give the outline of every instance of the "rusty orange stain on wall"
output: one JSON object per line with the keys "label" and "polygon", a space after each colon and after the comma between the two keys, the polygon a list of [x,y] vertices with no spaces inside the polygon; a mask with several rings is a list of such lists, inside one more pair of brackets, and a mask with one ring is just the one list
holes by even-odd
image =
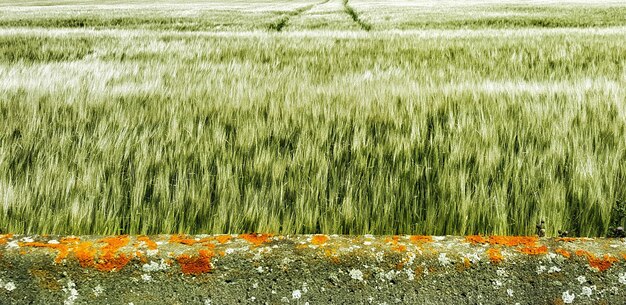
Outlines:
{"label": "rusty orange stain on wall", "polygon": [[491,262],[495,264],[497,264],[503,262],[504,259],[499,248],[491,248],[486,251],[488,255]]}
{"label": "rusty orange stain on wall", "polygon": [[522,252],[522,253],[530,255],[543,255],[548,253],[548,250],[546,246],[544,245],[545,246],[533,247],[525,247],[519,250]]}
{"label": "rusty orange stain on wall", "polygon": [[561,255],[566,258],[570,258],[571,256],[570,252],[564,249],[560,248],[559,248],[555,250],[556,253]]}
{"label": "rusty orange stain on wall", "polygon": [[196,275],[212,271],[211,260],[213,256],[213,251],[209,250],[199,250],[198,256],[192,256],[185,254],[181,255],[176,258],[177,261],[180,265],[182,273]]}
{"label": "rusty orange stain on wall", "polygon": [[417,244],[421,243],[425,243],[432,242],[433,240],[432,236],[424,235],[414,235],[410,236],[410,241],[413,243],[417,243]]}
{"label": "rusty orange stain on wall", "polygon": [[238,236],[256,246],[260,246],[260,245],[265,243],[274,235],[270,234],[257,234],[254,233],[250,234],[242,234]]}
{"label": "rusty orange stain on wall", "polygon": [[329,237],[325,235],[317,234],[319,235],[314,235],[311,240],[311,243],[314,245],[322,245],[326,243],[329,239]]}

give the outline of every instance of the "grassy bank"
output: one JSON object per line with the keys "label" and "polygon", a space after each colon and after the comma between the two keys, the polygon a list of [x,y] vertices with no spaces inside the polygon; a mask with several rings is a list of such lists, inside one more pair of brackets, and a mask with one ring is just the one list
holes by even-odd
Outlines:
{"label": "grassy bank", "polygon": [[[616,200],[626,200],[626,37],[623,18],[611,18],[626,7],[565,5],[565,9],[592,12],[555,27],[525,22],[470,23],[456,19],[479,20],[473,13],[485,4],[453,9],[460,17],[414,25],[410,9],[401,14],[390,4],[380,20],[373,17],[379,8],[371,2],[348,2],[355,17],[346,13],[346,2],[269,2],[253,4],[228,3],[245,18],[233,18],[229,25],[178,28],[174,14],[195,24],[210,24],[213,6],[200,4],[190,13],[183,4],[161,9],[144,21],[147,8],[111,6],[96,7],[69,5],[47,9],[8,5],[0,22],[0,230],[15,232],[81,234],[140,233],[212,233],[253,231],[291,233],[532,234],[537,220],[546,219],[550,235],[563,228],[581,235],[605,235]],[[489,10],[526,11],[561,14],[555,5],[527,7],[491,5]],[[58,21],[71,9],[92,17],[81,26]],[[106,21],[130,14],[129,22],[114,24]],[[441,8],[434,6],[418,12],[435,16]],[[281,21],[280,33],[270,27]],[[371,26],[369,33],[355,19]],[[547,21],[562,20],[547,14]]]}

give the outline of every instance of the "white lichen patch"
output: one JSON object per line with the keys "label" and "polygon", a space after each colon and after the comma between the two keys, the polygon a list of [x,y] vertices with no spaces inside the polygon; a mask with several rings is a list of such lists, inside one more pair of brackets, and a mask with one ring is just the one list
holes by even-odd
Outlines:
{"label": "white lichen patch", "polygon": [[98,285],[92,289],[93,292],[96,297],[100,296],[104,291],[103,287],[100,285]]}
{"label": "white lichen patch", "polygon": [[560,270],[562,269],[556,266],[552,266],[548,271],[548,273],[553,273],[562,271]]}
{"label": "white lichen patch", "polygon": [[467,253],[463,255],[463,257],[469,260],[472,264],[476,264],[480,262],[480,256],[476,253]]}
{"label": "white lichen patch", "polygon": [[624,284],[626,284],[626,273],[619,273],[618,278],[619,283]]}
{"label": "white lichen patch", "polygon": [[144,264],[142,267],[143,271],[146,272],[153,272],[165,270],[169,268],[169,266],[165,261],[164,259],[161,259],[160,263],[159,263],[152,261],[148,264]]}
{"label": "white lichen patch", "polygon": [[300,290],[294,290],[292,293],[292,299],[300,299],[302,296],[302,294]]}
{"label": "white lichen patch", "polygon": [[375,253],[375,257],[377,262],[383,262],[384,258],[384,252],[382,251]]}
{"label": "white lichen patch", "polygon": [[62,290],[67,294],[67,298],[63,301],[64,305],[73,305],[76,300],[77,300],[79,295],[74,282],[70,280],[68,280],[67,284]]}
{"label": "white lichen patch", "polygon": [[415,279],[415,275],[413,270],[411,269],[405,269],[405,272],[407,276],[408,280],[413,281]]}
{"label": "white lichen patch", "polygon": [[363,275],[362,271],[361,271],[357,269],[351,269],[349,272],[350,277],[355,280],[363,281]]}
{"label": "white lichen patch", "polygon": [[141,278],[144,282],[148,282],[152,281],[152,276],[148,274],[143,274],[142,273]]}
{"label": "white lichen patch", "polygon": [[440,253],[438,257],[438,260],[441,266],[445,266],[450,265],[452,261],[448,258],[446,253]]}
{"label": "white lichen patch", "polygon": [[583,286],[582,288],[581,295],[587,297],[591,297],[592,293],[592,288],[587,286]]}
{"label": "white lichen patch", "polygon": [[562,297],[563,303],[568,304],[574,303],[573,302],[575,298],[575,295],[569,292],[569,290],[566,291],[562,293]]}
{"label": "white lichen patch", "polygon": [[585,276],[581,275],[582,276],[578,276],[577,279],[580,284],[583,284],[587,282],[587,280]]}
{"label": "white lichen patch", "polygon": [[494,288],[498,289],[502,287],[503,285],[503,284],[499,279],[498,281],[497,279],[492,281],[492,286],[493,284]]}
{"label": "white lichen patch", "polygon": [[541,274],[545,272],[547,269],[547,267],[542,265],[541,265],[537,267],[536,272],[537,274]]}
{"label": "white lichen patch", "polygon": [[12,282],[8,282],[4,284],[4,289],[10,292],[16,289],[16,285]]}

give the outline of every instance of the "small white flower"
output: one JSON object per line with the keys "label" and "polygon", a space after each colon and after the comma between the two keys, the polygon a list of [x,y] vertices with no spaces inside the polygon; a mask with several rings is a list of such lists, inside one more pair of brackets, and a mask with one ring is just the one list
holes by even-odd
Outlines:
{"label": "small white flower", "polygon": [[150,249],[146,251],[146,254],[151,257],[157,255],[159,250],[157,249]]}
{"label": "small white flower", "polygon": [[363,244],[367,246],[372,245],[372,242],[370,241],[364,241]]}
{"label": "small white flower", "polygon": [[5,284],[4,287],[7,291],[14,291],[12,290],[16,289],[16,285],[13,282],[9,282]]}
{"label": "small white flower", "polygon": [[204,301],[204,305],[212,305],[212,300],[210,299],[205,299]]}
{"label": "small white flower", "polygon": [[405,269],[405,273],[406,273],[409,280],[412,281],[415,279],[414,271],[411,269]]}
{"label": "small white flower", "polygon": [[50,240],[49,239],[48,244],[59,244],[59,241],[55,240]]}
{"label": "small white flower", "polygon": [[10,241],[11,242],[8,242],[6,247],[8,248],[6,249],[15,249],[19,248],[19,245],[17,241]]}
{"label": "small white flower", "polygon": [[506,270],[503,268],[498,268],[496,271],[497,275],[501,277],[505,277],[506,275]]}
{"label": "small white flower", "polygon": [[581,295],[588,297],[590,297],[592,294],[592,289],[590,287],[584,286],[583,285]]}
{"label": "small white flower", "polygon": [[225,253],[229,255],[235,252],[235,250],[231,248],[229,248],[225,250]]}
{"label": "small white flower", "polygon": [[25,237],[20,240],[24,241],[22,242],[31,243],[35,241],[31,238],[29,237]]}
{"label": "small white flower", "polygon": [[507,289],[506,291],[508,296],[511,297],[513,297],[513,293],[514,293],[512,289]]}
{"label": "small white flower", "polygon": [[152,276],[148,274],[142,274],[141,277],[143,281],[147,282],[152,281]]}
{"label": "small white flower", "polygon": [[257,272],[259,273],[263,273],[264,272],[264,268],[261,266],[260,266],[256,268]]}
{"label": "small white flower", "polygon": [[493,284],[496,287],[494,288],[498,288],[502,286],[503,285],[501,281],[499,280],[495,280],[494,279]]}
{"label": "small white flower", "polygon": [[582,276],[577,277],[577,281],[578,280],[580,284],[584,284],[587,280],[585,276],[581,275]]}
{"label": "small white flower", "polygon": [[351,278],[356,280],[363,281],[363,275],[362,271],[361,271],[357,269],[353,269],[349,271]]}
{"label": "small white flower", "polygon": [[562,293],[562,299],[565,304],[570,304],[574,301],[575,297],[575,295],[574,294],[570,294],[569,290],[568,290]]}
{"label": "small white flower", "polygon": [[292,299],[300,299],[301,297],[301,291],[299,290],[294,290],[292,293]]}

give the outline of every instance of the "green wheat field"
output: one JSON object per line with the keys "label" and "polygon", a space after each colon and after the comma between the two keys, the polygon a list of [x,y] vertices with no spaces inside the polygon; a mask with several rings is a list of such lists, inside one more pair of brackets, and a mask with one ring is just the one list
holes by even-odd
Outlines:
{"label": "green wheat field", "polygon": [[92,0],[0,1],[0,231],[16,233],[68,234],[242,233],[246,232],[356,234],[534,234],[536,222],[545,218],[548,236],[563,228],[580,236],[604,236],[612,223],[624,223],[613,211],[626,199],[626,1],[358,0],[238,0],[174,1]]}

